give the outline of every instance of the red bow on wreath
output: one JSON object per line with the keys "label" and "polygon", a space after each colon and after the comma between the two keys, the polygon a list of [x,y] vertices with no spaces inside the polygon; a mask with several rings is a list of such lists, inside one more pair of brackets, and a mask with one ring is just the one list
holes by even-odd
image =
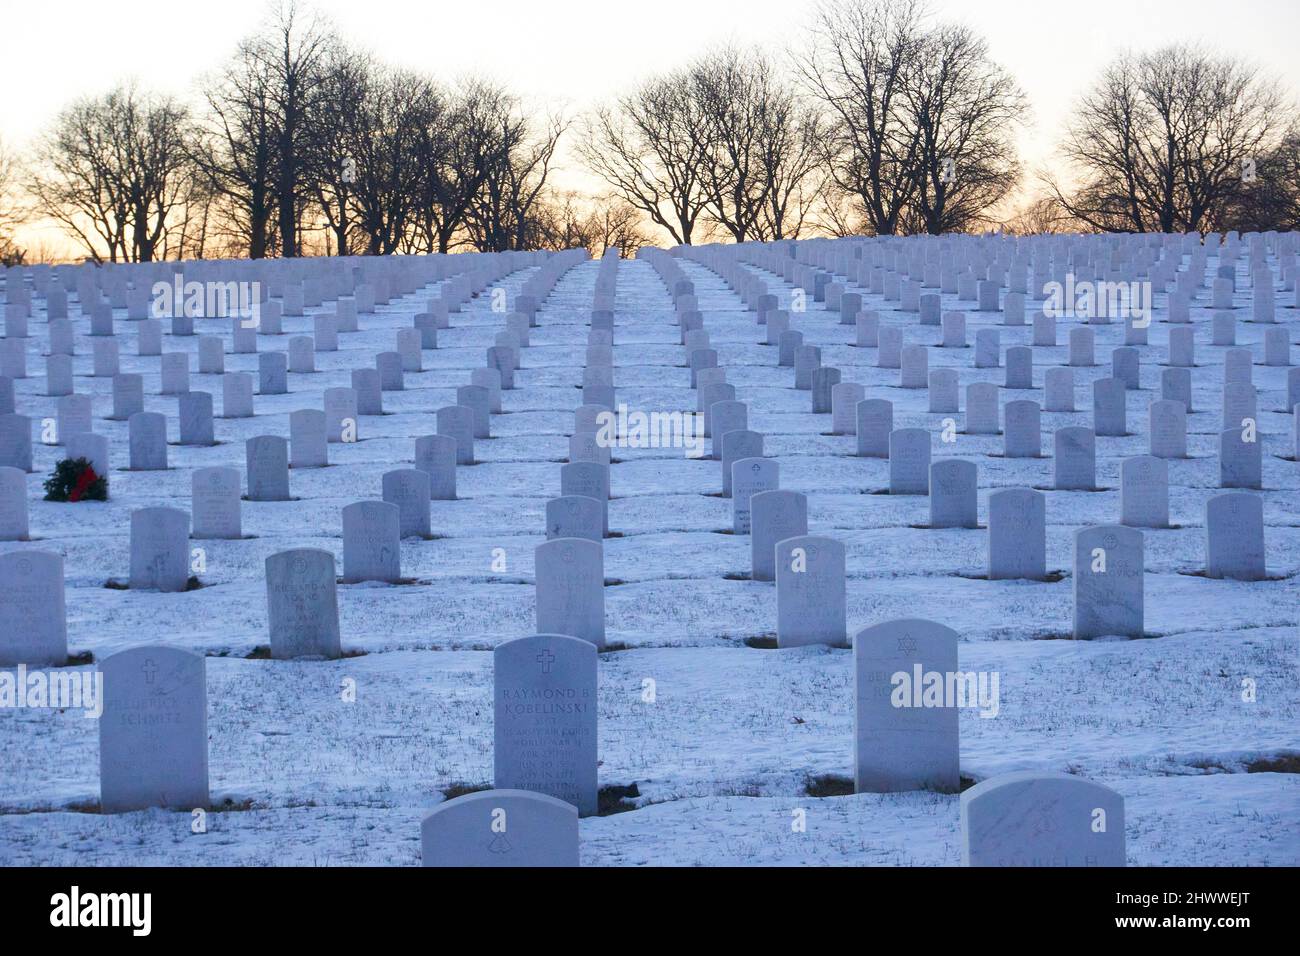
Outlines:
{"label": "red bow on wreath", "polygon": [[69,495],[69,501],[74,502],[79,501],[82,496],[92,483],[96,481],[98,477],[92,467],[88,465],[81,474]]}

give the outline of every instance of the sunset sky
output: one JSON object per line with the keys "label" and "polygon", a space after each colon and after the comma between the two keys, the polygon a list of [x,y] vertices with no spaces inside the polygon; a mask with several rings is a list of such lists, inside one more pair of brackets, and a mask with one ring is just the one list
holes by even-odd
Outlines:
{"label": "sunset sky", "polygon": [[[681,64],[708,47],[721,42],[758,43],[778,52],[798,44],[815,6],[814,0],[655,0],[651,2],[478,0],[468,3],[397,0],[316,0],[304,6],[327,17],[346,38],[390,61],[449,79],[468,72],[487,72],[539,103],[563,105],[570,114],[617,93],[650,73]],[[1020,136],[1022,155],[1031,168],[1051,160],[1055,135],[1069,107],[1115,53],[1126,48],[1143,50],[1178,40],[1199,41],[1219,51],[1244,57],[1281,80],[1300,99],[1300,4],[1293,0],[1097,0],[1042,3],[1016,0],[934,0],[936,16],[969,23],[988,39],[994,57],[1016,77],[1033,104],[1032,123]],[[200,4],[190,0],[58,0],[44,3],[0,1],[5,33],[4,62],[9,80],[0,117],[0,140],[20,152],[65,104],[81,95],[102,93],[123,78],[135,77],[143,86],[193,98],[198,79],[227,59],[239,39],[256,29],[270,8],[266,0],[226,0]],[[591,184],[571,156],[565,156],[556,185],[579,189]]]}

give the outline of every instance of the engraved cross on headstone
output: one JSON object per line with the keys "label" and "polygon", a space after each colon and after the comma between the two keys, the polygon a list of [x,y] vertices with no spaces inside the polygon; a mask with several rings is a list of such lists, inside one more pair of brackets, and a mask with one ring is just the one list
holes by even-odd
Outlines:
{"label": "engraved cross on headstone", "polygon": [[154,678],[157,671],[157,668],[152,659],[146,659],[142,667],[142,671],[145,676],[147,685],[154,683]]}
{"label": "engraved cross on headstone", "polygon": [[556,660],[555,656],[548,649],[544,649],[541,653],[537,655],[536,660],[542,667],[542,673],[549,673],[551,664]]}

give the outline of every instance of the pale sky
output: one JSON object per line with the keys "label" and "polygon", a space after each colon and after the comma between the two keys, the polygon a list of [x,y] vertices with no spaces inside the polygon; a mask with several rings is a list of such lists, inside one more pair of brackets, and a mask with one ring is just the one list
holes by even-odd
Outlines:
{"label": "pale sky", "polygon": [[[798,42],[816,0],[474,0],[467,2],[396,0],[316,0],[302,4],[328,17],[345,37],[391,62],[449,79],[468,72],[486,72],[539,103],[564,104],[570,114],[612,95],[655,72],[682,64],[709,46],[726,41],[763,44],[777,53]],[[1284,0],[932,0],[938,18],[965,21],[988,39],[994,58],[1015,76],[1031,101],[1033,126],[1020,137],[1022,156],[1031,168],[1051,159],[1055,136],[1069,107],[1119,49],[1149,49],[1179,40],[1199,41],[1219,51],[1244,57],[1278,78],[1300,99],[1300,1]],[[0,0],[6,87],[0,114],[0,140],[20,151],[65,104],[79,96],[103,92],[122,79],[134,77],[144,86],[192,98],[199,77],[222,64],[242,37],[254,31],[271,7],[266,0],[117,0]],[[555,184],[580,189],[590,181],[567,155]]]}

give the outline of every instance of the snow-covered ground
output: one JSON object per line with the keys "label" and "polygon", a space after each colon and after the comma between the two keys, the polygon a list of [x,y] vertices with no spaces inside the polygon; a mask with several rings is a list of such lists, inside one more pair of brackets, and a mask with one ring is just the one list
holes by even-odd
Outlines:
{"label": "snow-covered ground", "polygon": [[[420,818],[448,789],[492,784],[491,648],[534,631],[533,548],[544,541],[544,503],[557,494],[582,376],[597,263],[570,270],[544,304],[490,440],[476,441],[477,464],[458,469],[459,500],[432,502],[434,540],[402,541],[403,585],[339,585],[344,660],[325,663],[271,661],[253,651],[268,644],[263,559],[276,551],[309,545],[341,553],[341,507],[380,494],[381,473],[412,461],[415,436],[434,433],[433,410],[451,403],[504,324],[482,296],[456,317],[402,391],[383,394],[387,415],[362,417],[358,443],[329,445],[330,468],[291,472],[292,502],[243,502],[244,541],[207,541],[203,588],[175,595],[105,588],[127,574],[129,511],[149,505],[187,506],[193,468],[243,464],[245,438],[287,433],[291,410],[322,407],[322,395],[392,345],[436,285],[382,307],[317,360],[317,374],[289,374],[290,395],[255,397],[256,418],[216,421],[216,447],[169,447],[169,472],[126,472],[127,424],[109,421],[111,380],[90,377],[88,322],[78,317],[77,391],[95,396],[95,429],[112,442],[111,502],[44,503],[40,486],[62,450],[38,445],[28,487],[33,543],[0,543],[0,551],[39,547],[65,554],[70,652],[99,658],[140,642],[168,642],[207,654],[211,795],[207,834],[191,834],[188,812],[98,813],[98,727],[78,712],[0,709],[0,864],[418,864]],[[1074,529],[1119,520],[1119,461],[1146,452],[1146,414],[1165,354],[1164,296],[1142,357],[1142,390],[1127,395],[1131,437],[1097,439],[1098,493],[1048,492],[1048,569],[1066,573],[1053,583],[985,581],[986,530],[927,531],[928,499],[873,494],[888,485],[887,461],[854,457],[855,438],[829,435],[830,415],[816,415],[748,311],[717,275],[685,259],[712,343],[786,487],[809,495],[809,533],[836,536],[847,546],[849,632],[901,615],[929,617],[959,631],[961,669],[1000,672],[999,716],[961,713],[961,773],[972,780],[1021,769],[1077,772],[1124,795],[1130,865],[1300,864],[1300,780],[1294,772],[1247,772],[1258,760],[1299,752],[1300,471],[1291,454],[1284,369],[1255,366],[1263,442],[1268,582],[1217,581],[1187,573],[1204,568],[1204,501],[1217,491],[1223,349],[1198,336],[1188,460],[1169,462],[1171,530],[1146,531],[1146,640],[1072,642],[1071,542]],[[839,864],[956,865],[960,856],[957,796],[924,793],[811,796],[852,779],[852,652],[828,648],[771,650],[745,643],[775,633],[775,587],[747,580],[750,539],[731,535],[731,501],[720,497],[721,465],[670,449],[615,449],[605,566],[607,638],[616,649],[600,655],[600,786],[637,787],[628,811],[580,821],[584,865]],[[619,265],[614,355],[618,400],[643,411],[696,408],[669,293],[646,260]],[[819,302],[792,322],[848,380],[895,404],[895,427],[925,426],[934,434],[933,454],[965,456],[979,465],[981,525],[990,489],[1051,485],[1052,459],[1006,460],[999,435],[942,444],[923,390],[906,390]],[[1122,343],[1123,325],[1096,326],[1098,368],[1076,370],[1077,414],[1043,414],[1044,452],[1056,427],[1091,423],[1090,381],[1109,374],[1109,349]],[[38,299],[18,410],[37,419],[55,415],[43,388],[44,306]],[[176,399],[159,394],[159,359],[136,357],[130,334],[123,336],[122,371],[144,373],[147,410],[167,412],[170,439],[177,439]],[[973,350],[931,349],[930,368],[956,366],[965,385],[1002,379],[1002,369],[973,369]],[[1065,362],[1066,347],[1034,349],[1036,391],[1002,397],[1039,399],[1045,366]],[[311,330],[311,317],[284,319],[285,337],[260,336],[260,349],[284,349],[288,335]],[[910,343],[937,344],[940,331],[901,317]],[[1262,327],[1240,322],[1237,340],[1262,355]],[[191,389],[220,396],[220,377],[191,373]],[[227,371],[256,371],[256,355],[226,355]],[[1002,347],[1031,342],[1028,327],[1002,329]],[[197,350],[196,339],[167,337],[163,351]],[[995,317],[967,309],[969,337]],[[807,833],[791,831],[794,808],[807,810]],[[524,270],[499,283],[513,295],[530,273]],[[357,681],[356,703],[339,699],[345,678]],[[1242,701],[1242,678],[1256,681],[1257,700]],[[1278,308],[1294,337],[1300,310]],[[656,681],[656,702],[642,702],[643,679]],[[495,548],[506,550],[507,571],[492,570]],[[1204,331],[1210,314],[1197,303],[1192,318]],[[778,295],[790,287],[761,272]]]}

